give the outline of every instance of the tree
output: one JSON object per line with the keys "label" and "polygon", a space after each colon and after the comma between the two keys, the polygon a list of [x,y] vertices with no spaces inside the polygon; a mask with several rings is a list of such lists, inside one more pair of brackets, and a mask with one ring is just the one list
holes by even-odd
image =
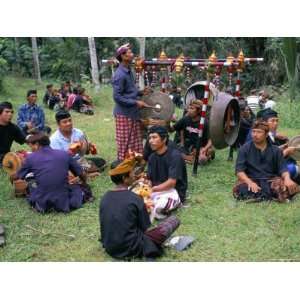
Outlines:
{"label": "tree", "polygon": [[99,91],[100,88],[99,73],[98,63],[96,51],[95,41],[94,37],[90,37],[88,38],[89,50],[90,55],[91,67],[92,79],[95,86],[96,91]]}
{"label": "tree", "polygon": [[[145,46],[146,38],[144,37],[138,37],[137,40],[139,44],[139,56],[144,59],[145,57]],[[140,89],[144,89],[144,81],[143,72],[139,78],[139,87]]]}
{"label": "tree", "polygon": [[294,102],[296,94],[296,89],[298,78],[298,58],[297,47],[296,38],[292,37],[285,37],[284,39],[283,37],[282,53],[284,57],[286,70],[289,84],[290,100]]}
{"label": "tree", "polygon": [[34,75],[37,84],[41,84],[42,83],[40,70],[39,61],[38,50],[36,37],[33,37],[31,38],[32,46],[33,64],[34,68]]}

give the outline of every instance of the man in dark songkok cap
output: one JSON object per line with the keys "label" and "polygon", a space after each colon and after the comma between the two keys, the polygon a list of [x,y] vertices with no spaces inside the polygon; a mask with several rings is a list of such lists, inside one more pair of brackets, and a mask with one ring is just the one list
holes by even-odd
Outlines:
{"label": "man in dark songkok cap", "polygon": [[142,126],[140,120],[139,110],[148,106],[140,99],[143,94],[149,93],[148,89],[140,93],[136,87],[130,65],[134,56],[129,44],[124,44],[116,50],[116,57],[120,63],[115,73],[112,81],[113,89],[113,96],[115,103],[114,114],[116,125],[117,156],[119,160],[123,160],[127,151],[130,150],[139,153],[143,153],[142,134]]}
{"label": "man in dark songkok cap", "polygon": [[[58,128],[53,134],[50,138],[51,144],[50,143],[51,148],[65,151],[70,153],[79,164],[86,169],[88,173],[94,173],[100,171],[105,167],[106,161],[99,157],[90,157],[88,160],[83,157],[88,153],[84,153],[84,148],[89,153],[90,144],[87,139],[84,133],[79,129],[73,127],[73,121],[69,111],[61,110],[56,113],[55,117],[58,127]],[[77,151],[72,151],[71,147],[78,145],[75,149]]]}
{"label": "man in dark songkok cap", "polygon": [[154,214],[157,219],[165,217],[167,213],[180,206],[186,199],[186,192],[188,184],[186,166],[181,154],[176,148],[168,146],[168,142],[169,136],[166,128],[161,126],[154,126],[149,129],[148,140],[151,148],[154,152],[150,156],[148,160],[148,176],[152,184],[152,194],[151,198],[154,203]]}
{"label": "man in dark songkok cap", "polygon": [[268,138],[269,127],[267,123],[263,121],[256,121],[252,128],[252,141],[245,144],[240,148],[236,163],[236,174],[238,178],[238,182],[233,189],[234,196],[239,200],[255,199],[259,201],[266,200],[271,200],[275,199],[281,202],[285,202],[295,194],[299,192],[299,188],[295,182],[291,179],[283,158],[282,151],[276,146],[272,144]]}
{"label": "man in dark songkok cap", "polygon": [[165,240],[169,238],[179,225],[180,221],[174,216],[168,218],[153,229],[149,229],[151,225],[150,219],[143,200],[140,196],[132,192],[129,188],[135,180],[134,171],[135,162],[134,159],[126,159],[123,161],[116,161],[112,163],[109,173],[111,179],[116,186],[113,190],[109,191],[102,197],[100,205],[99,218],[101,230],[101,243],[108,254],[115,258],[122,259],[128,259],[138,257],[154,258],[158,256],[162,255],[162,245]]}
{"label": "man in dark songkok cap", "polygon": [[[33,174],[33,178],[29,183],[29,188],[28,203],[37,211],[43,213],[53,209],[57,211],[68,213],[70,210],[80,208],[84,202],[90,200],[92,195],[89,187],[85,182],[85,176],[82,169],[78,164],[67,152],[50,148],[50,142],[49,138],[45,133],[40,133],[29,135],[26,140],[33,153],[28,155],[19,171],[13,177],[13,179],[23,179],[27,178],[29,174]],[[69,184],[68,178],[70,170],[74,176],[78,176],[82,183],[80,184]]]}

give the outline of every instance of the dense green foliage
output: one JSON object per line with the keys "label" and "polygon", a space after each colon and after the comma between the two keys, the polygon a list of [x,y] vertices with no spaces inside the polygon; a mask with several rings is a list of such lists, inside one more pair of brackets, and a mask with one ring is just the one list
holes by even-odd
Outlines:
{"label": "dense green foliage", "polygon": [[[215,38],[193,37],[146,37],[146,57],[157,57],[163,48],[169,57],[175,57],[182,53],[187,57],[206,58],[215,49],[218,57],[225,57],[231,52],[235,57],[242,48],[247,57],[264,57],[265,61],[261,64],[251,66],[242,76],[243,82],[243,89],[247,91],[251,89],[269,85],[277,86],[279,87],[288,81],[288,76],[286,72],[285,65],[286,58],[281,54],[285,44],[285,38],[249,38],[245,37],[235,38]],[[90,78],[90,64],[87,38],[64,37],[38,38],[39,57],[42,79],[68,80],[79,81],[82,77]],[[31,44],[30,38],[0,38],[0,76],[4,72],[3,63],[4,62],[9,72],[22,76],[33,77],[33,68]],[[139,53],[139,45],[136,38],[112,38],[106,37],[104,38],[95,38],[97,53],[99,60],[113,57],[117,46],[128,41],[132,44],[134,53]],[[294,41],[288,45],[293,45],[289,49],[290,53],[298,53],[298,38],[289,38]],[[101,66],[100,73],[101,78],[109,78],[111,73],[109,68]],[[294,56],[289,58],[288,66],[296,71]],[[201,79],[202,75],[198,72],[194,72],[196,79]],[[299,86],[298,81],[292,81],[295,87],[294,92]],[[225,83],[227,81],[226,76],[222,76]]]}

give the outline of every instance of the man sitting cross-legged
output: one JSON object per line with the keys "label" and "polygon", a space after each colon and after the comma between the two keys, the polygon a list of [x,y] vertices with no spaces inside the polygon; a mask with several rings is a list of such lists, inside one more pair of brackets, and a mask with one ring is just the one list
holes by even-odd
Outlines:
{"label": "man sitting cross-legged", "polygon": [[[80,208],[84,201],[88,201],[92,196],[89,186],[85,182],[85,177],[82,169],[77,163],[67,152],[59,150],[54,150],[49,147],[50,141],[48,136],[43,133],[38,133],[33,135],[29,135],[26,140],[33,153],[28,155],[21,168],[16,174],[12,176],[12,179],[28,179],[29,174],[32,178],[29,182],[29,188],[28,203],[39,212],[45,212],[52,208],[55,210],[67,213],[72,209]],[[71,171],[74,175],[79,177],[82,183],[69,184],[68,172]]]}
{"label": "man sitting cross-legged", "polygon": [[73,122],[70,113],[64,110],[56,112],[55,118],[58,126],[58,128],[53,134],[50,138],[51,144],[50,143],[51,148],[66,151],[71,153],[78,162],[87,172],[91,174],[102,170],[106,163],[106,161],[100,157],[90,158],[87,160],[83,156],[90,152],[93,154],[94,145],[88,142],[86,137],[83,132],[79,129],[73,127]]}
{"label": "man sitting cross-legged", "polygon": [[291,180],[289,173],[284,162],[282,152],[277,146],[273,145],[268,138],[269,128],[268,124],[263,121],[256,121],[252,128],[252,140],[241,147],[239,151],[236,163],[236,173],[238,178],[238,182],[234,188],[234,196],[238,199],[243,200],[247,199],[268,200],[276,199],[281,202],[286,202],[290,197],[299,192],[299,188],[295,182]]}
{"label": "man sitting cross-legged", "polygon": [[148,138],[151,149],[155,152],[150,155],[148,162],[148,176],[152,184],[152,199],[154,203],[154,212],[156,218],[163,218],[172,210],[180,206],[185,201],[188,182],[187,181],[187,174],[185,161],[183,159],[180,152],[176,149],[168,146],[168,134],[165,127],[158,126],[154,126],[149,129],[149,136]]}
{"label": "man sitting cross-legged", "polygon": [[111,166],[109,174],[116,187],[112,190],[107,192],[101,199],[100,208],[101,241],[104,248],[108,254],[115,258],[121,259],[139,257],[156,257],[162,254],[162,243],[169,238],[179,225],[180,221],[174,216],[169,217],[153,229],[149,229],[151,224],[148,213],[142,198],[128,189],[135,180],[134,171],[135,159],[126,159],[122,162],[116,160]]}

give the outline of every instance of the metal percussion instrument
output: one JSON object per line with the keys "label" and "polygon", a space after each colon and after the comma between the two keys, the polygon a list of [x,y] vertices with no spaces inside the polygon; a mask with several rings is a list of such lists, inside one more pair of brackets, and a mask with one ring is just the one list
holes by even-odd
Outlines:
{"label": "metal percussion instrument", "polygon": [[150,107],[142,108],[140,112],[141,119],[155,119],[169,121],[174,113],[175,110],[174,105],[169,95],[162,92],[156,91],[154,91],[154,92],[150,94],[143,97],[142,100]]}
{"label": "metal percussion instrument", "polygon": [[300,161],[300,135],[299,135],[294,137],[288,142],[288,146],[291,147],[296,147],[296,149],[295,153],[290,156],[297,161]]}
{"label": "metal percussion instrument", "polygon": [[[215,99],[212,106],[210,113],[209,125],[209,129],[210,137],[215,148],[220,149],[225,148],[234,144],[238,136],[240,121],[240,109],[238,100],[231,95],[220,91]],[[228,121],[230,122],[230,126],[228,131],[225,130]]]}

